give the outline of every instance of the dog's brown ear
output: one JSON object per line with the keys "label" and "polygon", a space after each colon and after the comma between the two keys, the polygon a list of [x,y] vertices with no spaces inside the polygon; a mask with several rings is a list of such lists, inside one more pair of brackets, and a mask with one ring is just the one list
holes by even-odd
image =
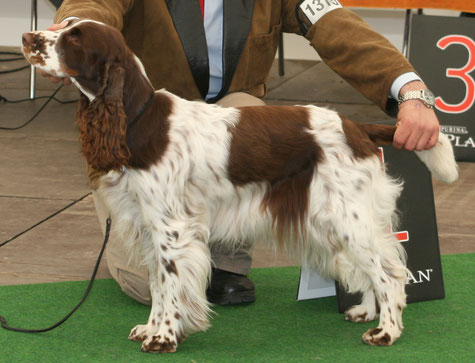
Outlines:
{"label": "dog's brown ear", "polygon": [[83,94],[79,103],[79,108],[76,116],[76,120],[79,127],[80,135],[79,140],[83,154],[90,165],[95,169],[99,171],[119,170],[123,166],[127,166],[130,158],[130,151],[126,141],[127,122],[123,102],[123,90],[124,76],[125,70],[117,63],[111,62],[105,64],[101,79],[101,83],[96,97],[91,103]]}

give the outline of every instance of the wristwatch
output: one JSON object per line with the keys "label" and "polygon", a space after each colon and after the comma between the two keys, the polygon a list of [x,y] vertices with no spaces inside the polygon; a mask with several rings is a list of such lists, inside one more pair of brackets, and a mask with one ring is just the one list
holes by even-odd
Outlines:
{"label": "wristwatch", "polygon": [[422,101],[426,107],[431,108],[433,108],[435,104],[435,97],[433,93],[429,90],[428,90],[420,89],[422,90],[408,91],[400,95],[398,99],[398,103],[399,105],[404,102],[408,100],[410,100],[417,99]]}

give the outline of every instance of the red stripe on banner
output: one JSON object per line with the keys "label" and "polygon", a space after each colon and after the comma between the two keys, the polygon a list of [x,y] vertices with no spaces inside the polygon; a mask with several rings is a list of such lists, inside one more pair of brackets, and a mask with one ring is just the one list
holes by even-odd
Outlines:
{"label": "red stripe on banner", "polygon": [[202,15],[203,20],[204,18],[204,4],[205,0],[199,0],[200,4],[201,11]]}
{"label": "red stripe on banner", "polygon": [[409,241],[409,233],[406,231],[402,231],[404,232],[398,232],[394,233],[394,234],[399,242],[405,242]]}
{"label": "red stripe on banner", "polygon": [[382,147],[378,147],[377,149],[378,155],[382,163],[384,163],[385,162],[384,157],[384,151]]}

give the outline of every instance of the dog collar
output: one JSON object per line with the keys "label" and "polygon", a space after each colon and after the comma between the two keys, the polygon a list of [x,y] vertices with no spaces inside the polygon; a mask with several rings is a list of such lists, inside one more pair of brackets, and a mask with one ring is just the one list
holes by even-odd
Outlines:
{"label": "dog collar", "polygon": [[140,111],[133,119],[129,121],[128,126],[129,129],[133,127],[134,125],[140,118],[150,105],[155,95],[155,91],[150,97],[146,103],[144,105]]}

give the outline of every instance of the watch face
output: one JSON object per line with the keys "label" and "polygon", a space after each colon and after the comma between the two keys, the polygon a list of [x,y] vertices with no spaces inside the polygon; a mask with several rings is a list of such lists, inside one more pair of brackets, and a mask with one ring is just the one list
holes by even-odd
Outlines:
{"label": "watch face", "polygon": [[427,103],[432,106],[435,104],[435,97],[433,93],[431,91],[427,90],[423,90],[423,96]]}

